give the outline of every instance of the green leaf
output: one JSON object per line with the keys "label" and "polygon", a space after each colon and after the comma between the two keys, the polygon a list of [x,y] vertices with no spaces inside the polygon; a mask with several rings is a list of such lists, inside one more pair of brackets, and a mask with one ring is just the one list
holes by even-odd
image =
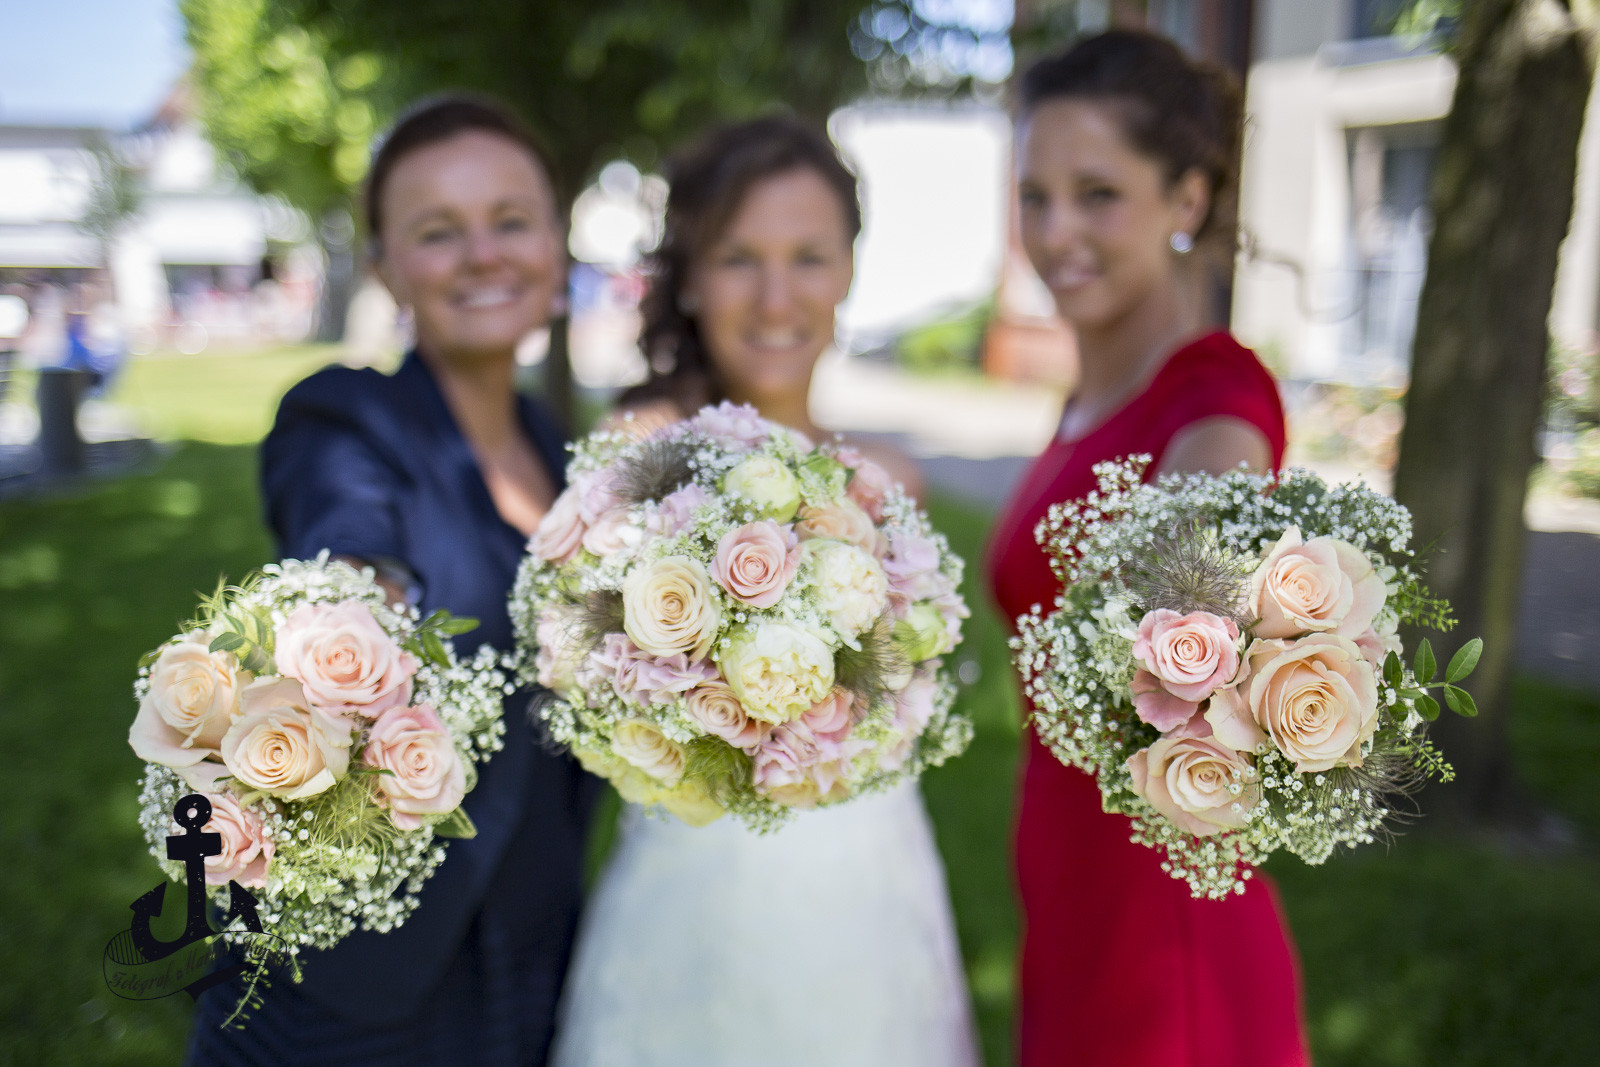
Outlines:
{"label": "green leaf", "polygon": [[437,628],[439,632],[449,635],[457,635],[467,633],[479,626],[479,620],[474,617],[449,617],[441,622]]}
{"label": "green leaf", "polygon": [[212,640],[208,647],[208,651],[215,652],[235,651],[248,643],[244,637],[237,633],[231,632],[224,632]]}
{"label": "green leaf", "polygon": [[1451,710],[1465,717],[1475,717],[1479,714],[1474,700],[1468,691],[1446,684],[1443,693],[1445,701]]}
{"label": "green leaf", "polygon": [[1382,670],[1384,680],[1392,687],[1399,688],[1403,681],[1403,666],[1397,652],[1390,651],[1384,661]]}
{"label": "green leaf", "polygon": [[463,808],[459,807],[432,826],[435,835],[448,838],[469,839],[477,835],[476,827]]}
{"label": "green leaf", "polygon": [[1425,684],[1432,681],[1437,669],[1437,663],[1430,642],[1424,638],[1419,644],[1414,663],[1414,673],[1418,684]]}
{"label": "green leaf", "polygon": [[1467,677],[1475,668],[1481,656],[1483,645],[1481,638],[1474,638],[1459,649],[1452,657],[1446,669],[1446,682],[1455,683]]}
{"label": "green leaf", "polygon": [[270,661],[265,651],[259,646],[251,646],[250,650],[243,660],[241,665],[247,670],[258,675],[267,671],[270,666]]}
{"label": "green leaf", "polygon": [[432,629],[440,626],[449,620],[450,616],[449,612],[444,609],[437,609],[422,621],[419,625],[419,629]]}
{"label": "green leaf", "polygon": [[1440,713],[1440,708],[1437,700],[1430,696],[1424,694],[1414,702],[1418,711],[1427,721],[1433,721],[1437,719]]}
{"label": "green leaf", "polygon": [[436,633],[430,630],[424,630],[419,635],[421,643],[428,660],[441,667],[448,667],[450,662],[448,654],[442,641]]}

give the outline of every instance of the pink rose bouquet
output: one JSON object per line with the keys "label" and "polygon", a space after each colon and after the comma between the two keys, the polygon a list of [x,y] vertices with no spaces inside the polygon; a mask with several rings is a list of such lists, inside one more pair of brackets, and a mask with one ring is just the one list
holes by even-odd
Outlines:
{"label": "pink rose bouquet", "polygon": [[139,709],[129,733],[130,746],[146,765],[140,819],[153,853],[175,879],[183,868],[166,860],[166,836],[179,831],[171,816],[180,797],[199,792],[210,801],[212,814],[205,830],[220,835],[223,852],[205,860],[206,879],[225,905],[231,881],[254,892],[262,923],[291,946],[329,947],[357,928],[388,930],[403,922],[416,907],[418,889],[444,858],[441,839],[475,832],[461,802],[476,780],[476,767],[502,745],[501,701],[508,685],[493,649],[459,662],[446,638],[470,630],[476,622],[439,612],[424,620],[408,607],[389,607],[371,575],[323,558],[282,562],[202,601],[197,619],[144,659],[135,688]]}
{"label": "pink rose bouquet", "polygon": [[967,610],[958,593],[962,563],[880,465],[835,442],[818,446],[746,408],[725,403],[643,437],[620,432],[597,434],[578,446],[566,489],[532,539],[511,600],[527,679],[552,690],[539,711],[550,735],[629,798],[699,825],[731,812],[758,830],[775,826],[796,809],[837,803],[917,774],[964,749],[971,725],[951,710],[954,688],[939,666],[959,641]]}
{"label": "pink rose bouquet", "polygon": [[1400,505],[1360,485],[1330,485],[1298,469],[1276,480],[1238,472],[1221,477],[1187,476],[1142,485],[1146,457],[1100,467],[1100,488],[1086,500],[1054,507],[1037,532],[1066,588],[1053,605],[1022,616],[1013,646],[1039,736],[1063,762],[1095,775],[1106,808],[1131,817],[1135,838],[1166,853],[1169,869],[1198,895],[1219,897],[1240,889],[1254,866],[1280,847],[1319,864],[1338,846],[1372,841],[1404,785],[1427,775],[1449,778],[1449,768],[1424,735],[1441,710],[1432,688],[1454,712],[1476,714],[1471,696],[1458,685],[1475,666],[1482,644],[1475,639],[1459,647],[1440,679],[1431,645],[1421,640],[1408,667],[1401,658],[1398,629],[1403,623],[1448,629],[1448,605],[1428,595],[1409,550],[1410,516]]}

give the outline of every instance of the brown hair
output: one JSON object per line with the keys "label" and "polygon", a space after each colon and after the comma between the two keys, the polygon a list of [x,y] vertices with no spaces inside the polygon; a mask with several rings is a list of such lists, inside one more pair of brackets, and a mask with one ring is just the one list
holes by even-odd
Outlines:
{"label": "brown hair", "polygon": [[801,170],[816,172],[837,195],[851,242],[862,230],[856,178],[823,133],[789,116],[771,116],[717,127],[672,159],[666,171],[669,185],[662,240],[647,261],[651,281],[641,304],[641,346],[649,365],[649,379],[624,393],[620,401],[623,406],[656,400],[671,400],[685,413],[724,398],[725,392],[702,340],[696,320],[680,304],[697,257],[722,234],[753,186],[764,179]]}
{"label": "brown hair", "polygon": [[381,249],[379,238],[382,222],[382,193],[395,167],[406,156],[420,149],[471,131],[485,132],[502,137],[526,151],[550,184],[552,193],[556,193],[554,173],[538,135],[510,108],[493,98],[471,94],[456,93],[422,99],[407,110],[387,133],[374,153],[365,183],[363,196],[369,253],[376,258]]}
{"label": "brown hair", "polygon": [[1211,192],[1209,210],[1194,239],[1221,236],[1232,242],[1234,227],[1234,188],[1243,127],[1243,97],[1236,79],[1222,66],[1191,60],[1173,41],[1146,31],[1117,29],[1082,40],[1061,53],[1038,60],[1021,75],[1017,92],[1017,121],[1022,122],[1035,107],[1048,100],[1070,98],[1098,100],[1113,104],[1128,142],[1143,155],[1162,164],[1169,184],[1193,169],[1206,177]]}

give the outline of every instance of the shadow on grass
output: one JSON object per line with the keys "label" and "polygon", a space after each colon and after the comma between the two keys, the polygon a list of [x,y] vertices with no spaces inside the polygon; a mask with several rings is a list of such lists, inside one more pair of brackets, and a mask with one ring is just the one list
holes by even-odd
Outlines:
{"label": "shadow on grass", "polygon": [[15,1063],[178,1063],[188,1025],[189,1009],[178,997],[147,1003],[123,1001],[107,989],[100,970],[105,943],[129,922],[128,905],[160,879],[137,826],[138,762],[127,746],[135,662],[193,611],[196,590],[210,591],[221,574],[236,578],[269,559],[271,547],[258,514],[253,448],[187,444],[151,472],[89,487],[81,496],[0,504],[0,699],[8,771],[6,817],[0,823],[0,910],[6,917],[0,943],[0,1045]]}

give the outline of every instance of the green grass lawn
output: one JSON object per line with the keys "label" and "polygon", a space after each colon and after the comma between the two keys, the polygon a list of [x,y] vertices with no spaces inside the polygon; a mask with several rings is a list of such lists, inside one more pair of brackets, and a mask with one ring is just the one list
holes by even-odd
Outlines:
{"label": "green grass lawn", "polygon": [[[250,439],[265,427],[276,397],[295,377],[326,360],[326,352],[300,349],[265,355],[136,362],[122,388],[153,422],[190,439],[152,468],[68,497],[0,502],[0,719],[10,771],[0,837],[0,1063],[167,1064],[180,1059],[189,1008],[177,998],[148,1003],[121,1001],[107,990],[99,971],[102,948],[129,920],[128,904],[160,879],[134,823],[139,765],[126,746],[134,662],[191,610],[195,592],[267,561],[270,545],[260,526]],[[1273,864],[1304,960],[1311,1029],[1319,1064],[1590,1064],[1600,1041],[1600,865],[1591,852],[1525,853],[1427,834],[1419,827],[1394,841],[1311,869],[1292,859]],[[1008,838],[1018,731],[1017,706],[1003,639],[979,587],[976,566],[985,517],[950,500],[934,500],[933,518],[970,562],[967,593],[975,612],[961,656],[974,658],[977,675],[962,697],[979,728],[969,753],[926,776],[924,790],[948,866],[951,891],[988,1061],[1008,1063],[1017,917],[1010,886]],[[1529,681],[1519,686],[1512,736],[1523,779],[1592,842],[1600,837],[1600,796],[1591,784],[1600,754],[1600,702]],[[174,397],[203,396],[193,412]]]}

